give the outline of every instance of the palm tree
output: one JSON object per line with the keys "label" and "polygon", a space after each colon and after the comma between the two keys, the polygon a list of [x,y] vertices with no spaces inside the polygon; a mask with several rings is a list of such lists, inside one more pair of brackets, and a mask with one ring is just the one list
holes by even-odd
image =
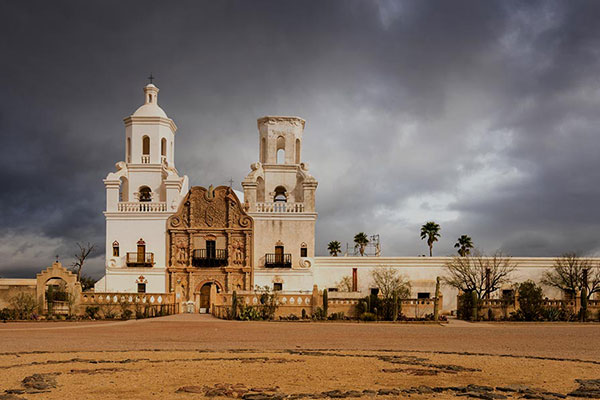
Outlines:
{"label": "palm tree", "polygon": [[341,243],[338,241],[332,241],[328,243],[328,248],[327,248],[331,256],[337,256],[341,251]]}
{"label": "palm tree", "polygon": [[360,232],[354,236],[355,248],[358,248],[361,255],[362,256],[364,256],[364,254],[366,246],[369,242],[369,240],[367,236],[364,232]]}
{"label": "palm tree", "polygon": [[470,254],[470,250],[474,248],[473,243],[471,238],[467,235],[461,235],[458,239],[456,244],[453,246],[458,249],[458,254],[463,257],[464,257]]}
{"label": "palm tree", "polygon": [[432,255],[432,249],[434,242],[436,242],[440,236],[440,227],[436,222],[430,221],[425,224],[421,227],[420,236],[422,240],[427,238],[427,245],[429,246],[430,258]]}

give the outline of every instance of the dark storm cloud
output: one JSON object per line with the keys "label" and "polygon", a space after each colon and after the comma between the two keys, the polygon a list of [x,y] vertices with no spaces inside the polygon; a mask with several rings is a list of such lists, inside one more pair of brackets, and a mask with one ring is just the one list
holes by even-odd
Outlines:
{"label": "dark storm cloud", "polygon": [[[77,240],[104,244],[104,178],[124,154],[124,118],[141,103],[141,87],[150,71],[158,78],[161,105],[178,126],[176,149],[177,168],[197,185],[223,184],[231,177],[239,183],[259,154],[255,119],[267,114],[299,115],[307,120],[302,154],[318,181],[317,253],[324,254],[328,240],[350,241],[355,232],[381,233],[384,255],[414,255],[426,252],[418,236],[419,225],[432,218],[442,225],[442,238],[434,252],[451,254],[455,237],[467,232],[483,250],[501,249],[514,255],[554,255],[570,249],[592,254],[600,248],[596,235],[600,227],[597,205],[599,198],[600,51],[600,4],[593,2],[418,1],[338,2],[11,2],[0,2],[0,134],[1,217],[0,275],[27,276],[50,262],[57,252],[67,263]],[[99,253],[90,266],[99,275],[103,262]]]}

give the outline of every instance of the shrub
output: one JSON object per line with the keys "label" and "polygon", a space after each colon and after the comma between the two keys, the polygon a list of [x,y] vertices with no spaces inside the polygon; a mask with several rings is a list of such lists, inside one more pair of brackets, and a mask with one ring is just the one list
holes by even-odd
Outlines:
{"label": "shrub", "polygon": [[534,321],[540,319],[543,308],[543,298],[542,287],[537,286],[533,281],[529,280],[520,284],[518,289],[519,299],[519,308],[525,321]]}
{"label": "shrub", "polygon": [[31,319],[37,306],[37,302],[33,294],[22,292],[10,298],[10,304],[13,311],[13,315],[15,319]]}
{"label": "shrub", "polygon": [[280,316],[279,318],[280,320],[289,321],[296,321],[300,319],[299,317],[294,314],[291,314],[287,316]]}
{"label": "shrub", "polygon": [[259,309],[261,317],[260,319],[267,320],[272,320],[278,307],[277,294],[276,292],[271,292],[270,286],[258,287],[257,285],[257,291],[261,292],[259,300]]}
{"label": "shrub", "polygon": [[132,319],[131,318],[133,314],[133,311],[129,309],[126,309],[122,311],[121,315],[121,319],[126,320]]}
{"label": "shrub", "polygon": [[238,319],[244,321],[252,321],[261,320],[262,318],[262,314],[258,308],[252,306],[248,306],[242,303],[243,304],[240,304],[239,310]]}
{"label": "shrub", "polygon": [[306,309],[302,309],[301,317],[302,319],[306,319],[307,318],[307,314]]}
{"label": "shrub", "polygon": [[344,312],[336,312],[338,313],[333,313],[330,315],[329,315],[327,319],[330,320],[343,320],[345,319],[345,315]]}
{"label": "shrub", "polygon": [[313,320],[324,320],[326,317],[323,308],[319,307],[317,307],[317,308],[313,314],[312,317]]}
{"label": "shrub", "polygon": [[542,313],[542,318],[547,321],[558,321],[562,319],[563,319],[563,313],[560,307],[554,307],[550,306],[552,307],[547,307],[543,308]]}
{"label": "shrub", "polygon": [[115,305],[111,304],[105,304],[101,306],[101,308],[102,314],[104,319],[114,319],[116,316]]}
{"label": "shrub", "polygon": [[458,296],[458,300],[457,315],[458,318],[464,320],[470,320],[472,316],[473,304],[473,297],[471,292],[464,292]]}
{"label": "shrub", "polygon": [[2,320],[4,321],[13,319],[13,313],[10,309],[6,308],[2,308],[4,309],[0,310],[0,320]]}
{"label": "shrub", "polygon": [[377,321],[377,315],[374,313],[369,312],[365,312],[361,314],[359,319],[363,321]]}
{"label": "shrub", "polygon": [[87,306],[85,310],[85,314],[91,319],[97,319],[99,312],[99,307],[97,306]]}

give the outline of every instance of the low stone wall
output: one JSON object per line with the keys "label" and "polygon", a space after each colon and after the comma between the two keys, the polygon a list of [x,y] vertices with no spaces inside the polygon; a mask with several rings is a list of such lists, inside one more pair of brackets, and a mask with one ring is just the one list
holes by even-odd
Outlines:
{"label": "low stone wall", "polygon": [[[286,317],[291,315],[302,316],[302,309],[308,317],[313,313],[316,308],[314,299],[312,294],[293,292],[277,292],[277,300],[279,305],[275,314],[275,318]],[[232,293],[222,293],[218,295],[217,301],[212,307],[211,313],[218,318],[227,318],[232,302]],[[260,303],[260,293],[250,292],[243,292],[241,293],[236,293],[238,304],[244,304],[248,306],[258,306]]]}
{"label": "low stone wall", "polygon": [[21,293],[26,293],[32,295],[35,299],[36,295],[36,290],[37,284],[35,279],[0,279],[0,309],[7,308],[11,308],[11,299]]}
{"label": "low stone wall", "polygon": [[103,312],[120,316],[124,310],[130,310],[135,317],[135,312],[142,312],[146,316],[152,317],[159,315],[167,315],[179,313],[180,309],[179,303],[176,302],[174,294],[156,293],[139,293],[135,294],[123,293],[105,293],[83,292],[78,307],[78,314],[85,314],[87,307],[99,307],[101,313]]}
{"label": "low stone wall", "polygon": [[[275,314],[276,319],[293,315],[301,317],[304,309],[305,315],[310,316],[319,308],[323,308],[323,291],[314,290],[311,294],[296,292],[277,292],[278,307]],[[328,296],[328,314],[341,313],[350,318],[358,318],[357,305],[364,299],[364,295],[358,292],[330,292]],[[421,318],[428,314],[433,314],[435,305],[435,299],[402,299],[401,304],[401,310],[404,315],[410,318]],[[211,311],[214,316],[224,319],[228,317],[232,302],[232,293],[219,294],[217,301],[212,307]],[[238,304],[244,303],[248,306],[258,306],[260,302],[260,293],[248,292],[237,293]],[[444,300],[440,295],[440,303]]]}
{"label": "low stone wall", "polygon": [[[480,301],[479,312],[479,317],[487,318],[490,309],[494,319],[507,319],[511,314],[519,309],[519,302],[517,296],[514,301],[510,301],[502,299],[484,299]],[[543,307],[548,308],[552,307],[554,308],[571,310],[574,314],[578,313],[581,307],[580,297],[568,300],[566,299],[545,299],[543,302]],[[600,310],[600,300],[596,299],[592,300],[588,300],[588,312],[592,313],[592,318],[596,318]]]}

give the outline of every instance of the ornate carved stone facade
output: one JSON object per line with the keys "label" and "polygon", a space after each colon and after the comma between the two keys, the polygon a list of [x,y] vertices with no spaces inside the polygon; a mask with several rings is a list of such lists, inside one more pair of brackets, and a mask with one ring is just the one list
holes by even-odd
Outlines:
{"label": "ornate carved stone facade", "polygon": [[[211,186],[207,189],[202,187],[192,187],[182,202],[177,212],[167,220],[168,252],[168,273],[170,290],[175,293],[178,300],[184,302],[194,302],[198,308],[204,308],[214,301],[216,292],[226,292],[251,290],[253,286],[253,220],[244,210],[238,198],[230,187],[222,186],[215,188]],[[206,305],[206,296],[211,299]]]}

